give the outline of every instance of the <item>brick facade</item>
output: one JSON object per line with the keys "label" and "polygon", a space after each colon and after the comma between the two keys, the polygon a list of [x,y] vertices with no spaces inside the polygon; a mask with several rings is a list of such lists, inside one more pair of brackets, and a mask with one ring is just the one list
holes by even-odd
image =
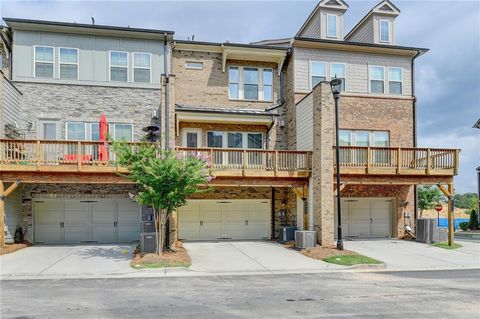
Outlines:
{"label": "brick facade", "polygon": [[[243,109],[247,108],[252,109],[265,109],[279,102],[280,98],[280,78],[277,71],[277,64],[273,63],[232,60],[227,60],[226,64],[225,73],[222,69],[222,54],[213,52],[202,52],[183,50],[174,50],[172,56],[172,72],[176,77],[176,92],[175,99],[177,104],[210,107],[227,107]],[[273,101],[266,102],[262,101],[252,101],[230,100],[228,90],[229,85],[228,70],[228,66],[247,66],[273,69]],[[186,61],[191,62],[203,62],[203,70],[187,69],[185,66]]]}

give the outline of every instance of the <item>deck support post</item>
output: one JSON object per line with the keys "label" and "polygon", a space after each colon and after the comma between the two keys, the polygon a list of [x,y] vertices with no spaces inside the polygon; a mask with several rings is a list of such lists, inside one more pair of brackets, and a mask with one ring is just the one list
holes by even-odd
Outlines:
{"label": "deck support post", "polygon": [[5,246],[5,204],[4,204],[6,197],[12,193],[20,184],[20,181],[16,181],[5,190],[4,185],[2,180],[0,180],[0,248],[6,247]]}
{"label": "deck support post", "polygon": [[454,202],[453,198],[454,192],[454,187],[453,183],[449,183],[447,188],[440,184],[437,185],[441,192],[447,197],[448,201],[448,245],[451,246],[454,244]]}

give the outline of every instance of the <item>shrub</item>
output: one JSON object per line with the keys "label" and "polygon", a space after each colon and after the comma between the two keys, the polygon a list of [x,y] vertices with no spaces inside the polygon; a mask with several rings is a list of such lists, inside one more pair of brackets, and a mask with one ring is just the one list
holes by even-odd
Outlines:
{"label": "shrub", "polygon": [[460,224],[459,222],[459,226],[463,231],[467,231],[468,229],[469,222],[461,222]]}
{"label": "shrub", "polygon": [[470,219],[468,223],[468,228],[471,230],[478,230],[479,228],[479,224],[477,214],[475,209],[472,209],[471,213],[470,214]]}

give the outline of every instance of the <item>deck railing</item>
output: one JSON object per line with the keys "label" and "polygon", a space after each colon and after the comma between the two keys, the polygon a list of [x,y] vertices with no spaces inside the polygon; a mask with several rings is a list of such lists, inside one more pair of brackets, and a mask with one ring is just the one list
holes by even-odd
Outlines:
{"label": "deck railing", "polygon": [[[111,147],[107,147],[108,160],[101,159],[100,149],[107,145],[101,142],[73,141],[21,140],[0,139],[0,170],[30,171],[34,170],[45,171],[62,171],[113,172],[121,170],[116,164],[116,157]],[[454,175],[458,174],[459,150],[453,149],[407,148],[340,146],[340,153],[341,174],[374,174],[385,175],[399,174],[442,175]],[[266,176],[305,177],[309,176],[312,166],[312,152],[281,150],[206,148],[190,148],[178,147],[176,151],[184,156],[200,156],[208,161],[215,176]],[[133,148],[139,143],[131,143]]]}
{"label": "deck railing", "polygon": [[[112,172],[119,170],[115,162],[116,157],[111,147],[107,147],[108,160],[101,159],[100,149],[108,145],[102,142],[42,140],[20,140],[0,139],[0,170],[26,170],[59,171]],[[176,151],[184,156],[200,156],[206,160],[212,169],[214,175],[243,176],[266,176],[305,177],[309,175],[311,164],[311,153],[298,151],[251,149],[192,148],[186,148],[178,147]],[[131,143],[133,148],[139,143]]]}
{"label": "deck railing", "polygon": [[451,174],[456,175],[458,172],[459,154],[459,150],[455,149],[408,148],[374,147],[340,146],[340,161],[341,173],[349,174],[353,173],[378,174],[387,174],[418,173],[430,175],[431,174]]}

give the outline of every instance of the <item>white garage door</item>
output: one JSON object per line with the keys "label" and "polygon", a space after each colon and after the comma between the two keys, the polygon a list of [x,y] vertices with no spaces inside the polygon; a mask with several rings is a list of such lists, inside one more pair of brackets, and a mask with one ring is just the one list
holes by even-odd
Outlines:
{"label": "white garage door", "polygon": [[138,204],[128,199],[93,199],[89,200],[67,199],[49,199],[41,200],[39,199],[34,201],[34,214],[33,218],[34,228],[34,243],[54,244],[71,243],[84,243],[88,242],[103,243],[130,242],[139,240],[139,234],[140,208]]}
{"label": "white garage door", "polygon": [[188,240],[205,240],[228,239],[262,239],[270,237],[270,200],[190,200],[186,205],[178,210],[178,233],[179,239]]}
{"label": "white garage door", "polygon": [[[394,199],[390,198],[344,198],[342,201],[342,224],[343,236],[348,237],[392,237],[392,233],[393,223],[392,225],[393,207]],[[335,236],[337,236],[337,214],[335,214]]]}

